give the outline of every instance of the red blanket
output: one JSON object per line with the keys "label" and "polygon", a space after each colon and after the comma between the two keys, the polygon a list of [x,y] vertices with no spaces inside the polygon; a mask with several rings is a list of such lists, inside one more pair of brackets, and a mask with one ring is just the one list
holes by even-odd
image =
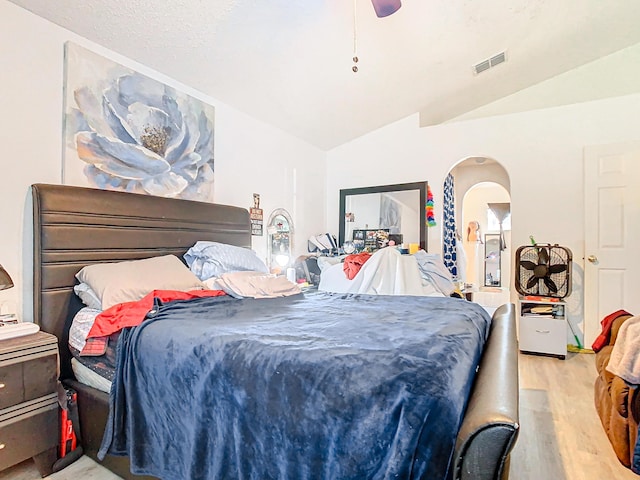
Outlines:
{"label": "red blanket", "polygon": [[597,352],[609,343],[611,332],[611,328],[614,320],[621,316],[626,315],[630,316],[633,315],[624,310],[619,310],[612,313],[603,318],[601,322],[602,327],[602,331],[600,335],[595,339],[592,345],[593,352]]}
{"label": "red blanket", "polygon": [[105,354],[108,336],[126,327],[138,326],[143,321],[153,306],[156,298],[163,302],[178,300],[188,300],[198,298],[226,295],[222,290],[194,290],[186,292],[170,290],[154,290],[138,301],[126,302],[117,304],[102,312],[98,315],[87,337],[87,342],[80,355],[93,356]]}
{"label": "red blanket", "polygon": [[345,259],[343,265],[343,270],[349,280],[352,280],[357,274],[366,261],[372,256],[366,252],[361,253],[348,255]]}

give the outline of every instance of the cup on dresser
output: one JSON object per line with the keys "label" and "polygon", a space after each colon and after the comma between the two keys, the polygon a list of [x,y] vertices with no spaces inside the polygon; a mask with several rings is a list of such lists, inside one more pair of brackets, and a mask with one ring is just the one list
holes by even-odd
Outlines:
{"label": "cup on dresser", "polygon": [[293,283],[297,283],[296,269],[291,267],[286,269],[286,276],[289,281]]}

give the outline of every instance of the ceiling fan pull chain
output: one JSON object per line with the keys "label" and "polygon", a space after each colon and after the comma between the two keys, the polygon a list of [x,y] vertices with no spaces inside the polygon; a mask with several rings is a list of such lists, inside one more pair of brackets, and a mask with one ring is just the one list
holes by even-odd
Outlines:
{"label": "ceiling fan pull chain", "polygon": [[352,59],[354,63],[352,67],[352,71],[357,74],[358,68],[357,64],[359,60],[357,54],[357,0],[354,0],[353,5],[353,55]]}

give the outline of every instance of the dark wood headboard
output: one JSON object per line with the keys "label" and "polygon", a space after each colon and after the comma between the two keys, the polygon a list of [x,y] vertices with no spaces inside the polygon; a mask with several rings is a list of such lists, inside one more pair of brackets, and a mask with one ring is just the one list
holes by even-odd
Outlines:
{"label": "dark wood headboard", "polygon": [[180,257],[198,240],[208,240],[246,247],[251,247],[250,220],[248,210],[239,207],[86,188],[58,185],[32,184],[34,233],[34,274],[33,278],[34,320],[44,331],[55,335],[59,340],[62,378],[70,376],[70,360],[68,350],[68,323],[81,304],[72,290],[76,283],[75,274],[87,264],[137,259],[170,254]]}

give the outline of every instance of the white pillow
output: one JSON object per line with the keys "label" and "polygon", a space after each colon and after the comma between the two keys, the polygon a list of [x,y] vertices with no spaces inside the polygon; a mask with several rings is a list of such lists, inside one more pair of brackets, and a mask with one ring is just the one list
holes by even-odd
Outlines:
{"label": "white pillow", "polygon": [[87,337],[95,321],[96,316],[102,312],[98,309],[96,309],[85,307],[80,309],[74,317],[69,332],[69,338],[68,342],[71,347],[81,352],[86,343]]}
{"label": "white pillow", "polygon": [[273,298],[298,294],[302,291],[299,286],[291,282],[284,276],[278,276],[261,272],[249,271],[227,272],[217,279],[217,283],[223,291],[229,295],[238,298]]}
{"label": "white pillow", "polygon": [[116,304],[139,300],[154,290],[175,290],[179,291],[202,290],[205,286],[174,254],[140,260],[88,265],[75,275],[80,283],[86,283],[95,293],[100,300],[102,309],[105,310]]}
{"label": "white pillow", "polygon": [[191,270],[199,279],[204,280],[214,277],[219,277],[225,273],[239,271],[254,271],[258,272],[269,273],[269,270],[262,260],[250,249],[216,242],[206,241],[199,241],[184,254],[184,258]]}
{"label": "white pillow", "polygon": [[100,298],[98,298],[97,294],[90,288],[88,284],[84,283],[81,283],[74,286],[74,291],[77,295],[87,307],[94,309],[101,310],[102,306]]}

